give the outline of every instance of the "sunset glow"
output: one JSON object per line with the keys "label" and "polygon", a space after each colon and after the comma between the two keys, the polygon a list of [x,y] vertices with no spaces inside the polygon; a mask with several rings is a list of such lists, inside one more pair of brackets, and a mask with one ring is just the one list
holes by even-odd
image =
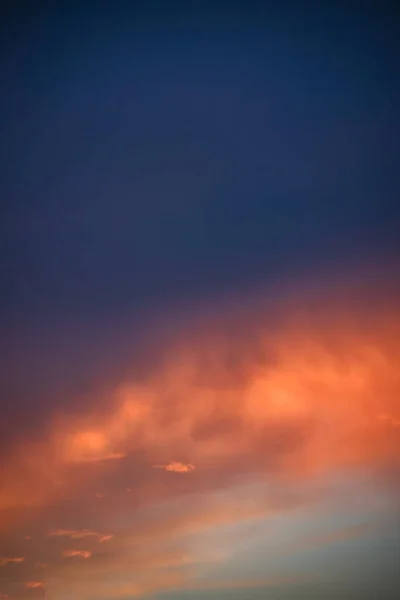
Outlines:
{"label": "sunset glow", "polygon": [[398,600],[400,596],[400,279],[400,88],[398,81],[400,22],[393,3],[240,2],[209,2],[45,3],[5,2],[0,35],[0,167],[0,600]]}
{"label": "sunset glow", "polygon": [[[106,573],[122,574],[133,568],[135,584],[127,583],[109,592],[113,597],[142,594],[174,587],[185,589],[202,564],[219,564],[230,557],[229,544],[215,552],[205,541],[215,529],[258,521],[287,508],[280,496],[290,494],[301,484],[310,490],[342,472],[352,473],[356,478],[368,472],[380,485],[392,487],[391,476],[399,468],[400,414],[398,405],[400,350],[400,322],[395,313],[364,310],[350,316],[328,304],[315,315],[303,307],[301,318],[288,314],[280,328],[269,325],[272,314],[240,315],[246,335],[224,337],[226,320],[220,319],[220,334],[204,332],[183,345],[179,340],[167,349],[167,359],[155,366],[147,382],[123,381],[110,397],[105,412],[92,410],[76,418],[55,415],[53,429],[45,444],[53,449],[42,453],[41,446],[16,446],[11,462],[3,467],[4,491],[2,501],[3,510],[16,510],[21,516],[33,506],[43,517],[54,502],[65,507],[54,524],[30,550],[29,559],[40,564],[39,556],[46,558],[46,589],[58,589],[58,577],[72,577],[65,561],[80,560],[93,565],[73,573],[74,589],[85,598],[96,598],[105,583],[93,583],[101,574],[102,547],[108,556]],[[283,557],[300,546],[324,546],[367,533],[370,529],[356,525],[347,530],[317,535],[282,548]],[[78,502],[80,527],[65,527],[65,510]],[[0,566],[17,569],[24,557],[1,558]],[[91,489],[107,486],[108,495],[98,494],[95,513]],[[34,581],[25,585],[33,589],[45,585]],[[97,522],[107,527],[107,531],[91,528]],[[187,545],[193,535],[198,539],[195,546]],[[70,548],[71,540],[85,545]],[[195,493],[197,500],[193,507],[189,499]],[[149,542],[158,539],[156,552]],[[135,542],[140,541],[141,551],[135,550]],[[156,585],[152,573],[159,573]],[[19,472],[27,475],[21,483]]]}

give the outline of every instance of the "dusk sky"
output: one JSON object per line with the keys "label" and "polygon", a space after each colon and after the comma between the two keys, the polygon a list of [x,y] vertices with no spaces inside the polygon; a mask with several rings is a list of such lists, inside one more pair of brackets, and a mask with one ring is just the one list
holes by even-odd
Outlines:
{"label": "dusk sky", "polygon": [[7,2],[0,21],[0,259],[0,600],[299,600],[382,600],[400,597],[400,232],[400,18],[390,2],[215,2],[101,2],[76,4]]}

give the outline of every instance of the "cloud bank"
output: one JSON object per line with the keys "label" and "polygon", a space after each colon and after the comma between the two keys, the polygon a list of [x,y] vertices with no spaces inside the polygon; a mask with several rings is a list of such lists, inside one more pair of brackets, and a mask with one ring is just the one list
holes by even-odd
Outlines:
{"label": "cloud bank", "polygon": [[[247,305],[235,310],[234,318],[219,317],[202,321],[202,331],[192,326],[180,332],[144,379],[121,381],[104,404],[92,402],[88,410],[76,415],[56,410],[45,433],[40,438],[15,443],[1,469],[0,518],[2,541],[0,568],[8,571],[3,594],[20,599],[25,592],[47,592],[52,599],[72,597],[86,599],[131,598],[176,588],[213,586],[212,579],[206,584],[197,579],[201,573],[224,561],[230,548],[215,549],[206,538],[212,531],[300,506],[322,493],[320,483],[345,472],[372,477],[377,485],[391,488],[399,471],[400,424],[399,390],[400,318],[391,301],[366,302],[363,296],[342,304],[334,292],[331,299],[299,296],[298,301],[270,311],[259,307],[250,313]],[[314,539],[325,544],[342,536]]]}

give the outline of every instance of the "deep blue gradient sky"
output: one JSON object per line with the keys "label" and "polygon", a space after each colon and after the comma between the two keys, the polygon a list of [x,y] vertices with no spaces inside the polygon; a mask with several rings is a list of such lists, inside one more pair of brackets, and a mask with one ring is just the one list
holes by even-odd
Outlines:
{"label": "deep blue gradient sky", "polygon": [[399,105],[397,29],[395,15],[377,3],[360,8],[314,10],[283,3],[279,9],[213,9],[192,12],[149,6],[147,10],[112,10],[99,6],[98,10],[14,11],[3,23],[1,68],[2,196],[2,319],[50,322],[124,312],[237,287],[253,281],[269,281],[350,261],[393,260],[398,249],[399,207]]}

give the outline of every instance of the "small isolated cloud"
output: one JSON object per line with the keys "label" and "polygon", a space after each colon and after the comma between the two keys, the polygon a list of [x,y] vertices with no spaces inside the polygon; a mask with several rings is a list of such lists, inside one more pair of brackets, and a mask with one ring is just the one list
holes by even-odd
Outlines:
{"label": "small isolated cloud", "polygon": [[87,559],[91,557],[92,556],[92,552],[87,550],[67,550],[63,552],[63,556],[66,557],[81,557],[85,559]]}
{"label": "small isolated cloud", "polygon": [[155,465],[154,468],[157,468],[162,469],[166,471],[180,473],[185,473],[195,470],[195,465],[191,464],[190,463],[186,464],[179,462],[174,461],[166,465]]}
{"label": "small isolated cloud", "polygon": [[25,582],[25,587],[28,589],[44,589],[44,585],[43,582],[35,581]]}
{"label": "small isolated cloud", "polygon": [[70,530],[58,529],[56,530],[52,530],[48,533],[49,537],[68,537],[72,539],[82,539],[92,537],[97,538],[100,543],[103,543],[113,538],[114,536],[110,534],[104,534],[94,531],[88,529],[76,530]]}
{"label": "small isolated cloud", "polygon": [[25,557],[1,557],[0,560],[0,566],[4,566],[8,564],[17,563],[22,563],[25,559]]}

